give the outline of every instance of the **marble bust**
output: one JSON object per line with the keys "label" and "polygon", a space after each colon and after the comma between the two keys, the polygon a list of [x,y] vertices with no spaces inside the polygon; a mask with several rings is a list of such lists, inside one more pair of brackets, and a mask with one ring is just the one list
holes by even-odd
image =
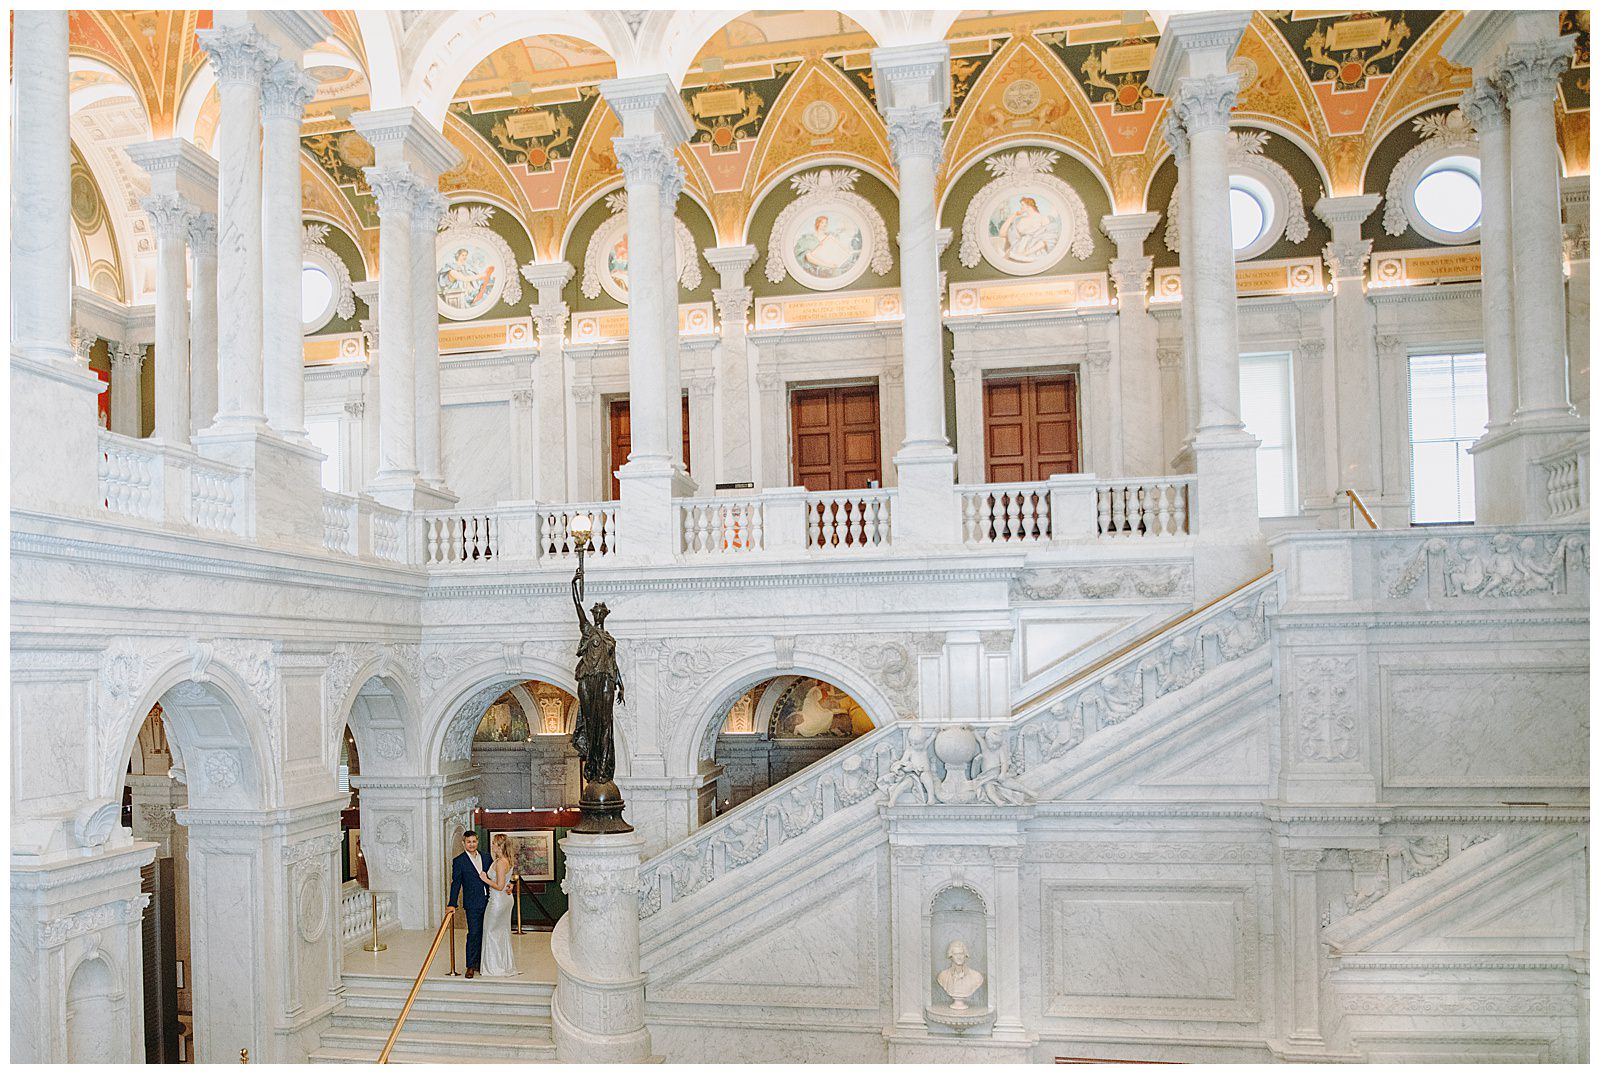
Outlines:
{"label": "marble bust", "polygon": [[984,983],[984,977],[979,971],[967,965],[969,951],[964,941],[957,939],[948,945],[946,956],[951,965],[938,974],[936,979],[939,986],[951,999],[951,1009],[957,1011],[969,1009],[966,1000],[978,991]]}

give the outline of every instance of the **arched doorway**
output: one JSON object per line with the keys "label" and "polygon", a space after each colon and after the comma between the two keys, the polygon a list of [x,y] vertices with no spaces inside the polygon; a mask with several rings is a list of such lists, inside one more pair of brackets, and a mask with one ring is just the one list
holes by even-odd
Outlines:
{"label": "arched doorway", "polygon": [[578,756],[571,746],[571,736],[576,717],[577,701],[565,688],[531,678],[511,687],[489,704],[473,734],[470,758],[478,773],[479,806],[486,810],[522,810],[555,809],[576,806],[581,788]]}
{"label": "arched doorway", "polygon": [[163,721],[163,708],[158,702],[145,717],[129,759],[123,797],[122,824],[134,839],[156,843],[155,859],[141,869],[141,890],[148,898],[141,923],[143,962],[143,1004],[145,1060],[150,1063],[193,1062],[194,996],[189,921],[188,841],[186,828],[175,822],[175,812],[188,804],[186,776],[176,758]]}
{"label": "arched doorway", "polygon": [[871,717],[854,697],[837,686],[812,676],[792,675],[773,677],[755,685],[732,703],[720,725],[713,747],[713,761],[722,768],[717,780],[715,814],[721,814],[817,761],[875,727]]}

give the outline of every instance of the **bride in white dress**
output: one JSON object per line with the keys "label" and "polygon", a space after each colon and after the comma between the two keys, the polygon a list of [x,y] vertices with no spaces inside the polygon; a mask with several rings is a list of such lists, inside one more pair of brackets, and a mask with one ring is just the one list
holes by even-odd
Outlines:
{"label": "bride in white dress", "polygon": [[511,892],[512,868],[505,835],[497,834],[491,841],[492,863],[482,878],[491,890],[483,922],[484,935],[482,952],[481,977],[509,977],[518,975],[511,946],[511,924],[513,897]]}

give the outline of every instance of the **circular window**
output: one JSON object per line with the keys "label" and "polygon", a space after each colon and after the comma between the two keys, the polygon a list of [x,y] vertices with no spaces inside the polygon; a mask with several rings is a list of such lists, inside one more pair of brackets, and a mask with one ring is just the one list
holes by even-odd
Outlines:
{"label": "circular window", "polygon": [[335,298],[335,288],[332,280],[323,268],[307,262],[302,267],[302,327],[318,327],[326,322]]}
{"label": "circular window", "polygon": [[1412,195],[1419,219],[1431,228],[1453,239],[1458,239],[1477,228],[1480,222],[1483,198],[1476,159],[1464,156],[1449,156],[1441,159],[1429,167],[1416,183]]}
{"label": "circular window", "polygon": [[1252,176],[1236,174],[1230,177],[1230,216],[1232,241],[1236,260],[1246,260],[1260,255],[1274,243],[1282,225],[1276,221],[1275,200],[1267,185]]}

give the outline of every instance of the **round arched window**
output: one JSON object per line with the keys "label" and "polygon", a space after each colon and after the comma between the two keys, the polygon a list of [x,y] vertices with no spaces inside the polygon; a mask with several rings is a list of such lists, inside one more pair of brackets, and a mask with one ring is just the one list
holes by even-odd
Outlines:
{"label": "round arched window", "polygon": [[1461,236],[1477,228],[1480,222],[1483,200],[1477,159],[1466,156],[1448,156],[1431,164],[1415,184],[1413,199],[1418,216],[1430,227],[1451,237]]}
{"label": "round arched window", "polygon": [[302,265],[302,327],[319,327],[328,320],[336,296],[334,283],[325,270],[318,265],[308,262]]}
{"label": "round arched window", "polygon": [[1276,233],[1274,226],[1276,219],[1274,196],[1264,183],[1250,175],[1236,174],[1230,177],[1230,212],[1232,241],[1236,259],[1243,260],[1258,256],[1275,241]]}

